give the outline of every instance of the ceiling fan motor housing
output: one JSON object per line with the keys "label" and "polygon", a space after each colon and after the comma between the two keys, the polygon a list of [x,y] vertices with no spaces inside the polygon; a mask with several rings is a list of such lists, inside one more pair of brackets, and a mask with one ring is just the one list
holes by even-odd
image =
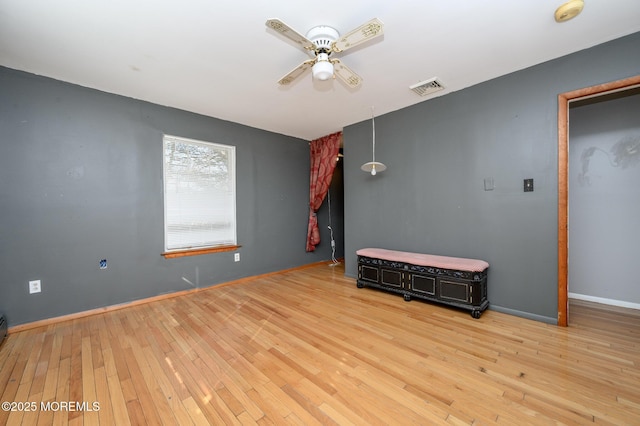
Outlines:
{"label": "ceiling fan motor housing", "polygon": [[324,53],[331,54],[331,46],[334,41],[340,36],[338,31],[331,27],[327,26],[318,26],[309,30],[306,35],[307,38],[315,44],[317,53]]}

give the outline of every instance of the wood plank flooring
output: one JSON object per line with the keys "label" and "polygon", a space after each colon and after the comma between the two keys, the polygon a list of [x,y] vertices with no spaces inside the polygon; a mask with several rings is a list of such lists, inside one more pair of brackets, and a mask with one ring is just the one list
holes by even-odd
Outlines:
{"label": "wood plank flooring", "polygon": [[367,288],[359,290],[341,267],[321,266],[280,274],[11,334],[0,349],[0,402],[35,403],[34,410],[0,411],[0,424],[143,425],[296,424],[300,425],[427,424],[504,424],[509,425],[584,424],[625,425],[640,424],[640,311],[602,308],[586,303],[571,304],[569,328],[540,323],[488,310],[476,321],[467,312],[418,301],[406,302],[399,296]]}

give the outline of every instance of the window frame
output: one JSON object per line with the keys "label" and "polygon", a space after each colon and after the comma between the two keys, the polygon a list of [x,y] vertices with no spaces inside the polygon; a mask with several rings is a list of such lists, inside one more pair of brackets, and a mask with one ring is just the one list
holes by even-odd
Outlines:
{"label": "window frame", "polygon": [[[165,258],[172,258],[230,251],[234,251],[241,247],[237,243],[237,197],[236,148],[235,146],[188,138],[168,134],[164,134],[162,141],[163,193],[163,238],[164,250],[162,254]],[[224,150],[229,154],[228,165],[231,182],[233,203],[232,207],[233,227],[233,242],[230,244],[226,242],[218,244],[204,245],[195,245],[168,249],[168,206],[169,202],[167,194],[167,174],[170,166],[167,161],[166,154],[167,144],[171,142],[177,142],[202,146],[208,146]]]}

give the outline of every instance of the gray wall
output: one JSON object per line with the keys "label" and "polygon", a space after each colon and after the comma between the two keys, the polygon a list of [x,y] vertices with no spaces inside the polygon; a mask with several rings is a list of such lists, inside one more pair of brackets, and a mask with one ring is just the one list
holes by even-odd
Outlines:
{"label": "gray wall", "polygon": [[[489,262],[489,297],[491,308],[552,323],[557,321],[557,94],[635,75],[640,71],[640,32],[627,37],[424,102],[376,118],[376,159],[389,167],[374,178],[360,171],[359,166],[371,158],[371,121],[354,124],[345,129],[345,251],[346,275],[353,277],[357,274],[355,250],[365,247],[376,247],[482,259]],[[524,178],[534,178],[535,192],[523,193]],[[493,178],[495,190],[484,191],[484,178]],[[473,72],[473,64],[469,63],[469,72]]]}
{"label": "gray wall", "polygon": [[[10,326],[196,287],[205,287],[235,279],[331,259],[331,253],[326,222],[328,213],[324,205],[319,213],[323,241],[315,253],[305,253],[305,241],[308,215],[309,149],[307,141],[267,132],[236,124],[84,88],[0,67],[0,218],[0,308],[6,315]],[[232,252],[173,259],[163,259],[162,133],[237,146],[237,216],[241,261],[235,264]],[[28,280],[42,279],[42,293],[28,294]],[[335,199],[342,200],[342,175],[333,187]],[[335,219],[334,230],[342,240],[342,220]],[[108,269],[99,270],[99,260],[108,260]]]}
{"label": "gray wall", "polygon": [[640,229],[640,91],[629,92],[636,95],[613,99],[603,99],[570,109],[569,226],[569,292],[576,295],[607,299],[609,303],[629,302],[640,306],[640,281],[636,278],[639,253]]}

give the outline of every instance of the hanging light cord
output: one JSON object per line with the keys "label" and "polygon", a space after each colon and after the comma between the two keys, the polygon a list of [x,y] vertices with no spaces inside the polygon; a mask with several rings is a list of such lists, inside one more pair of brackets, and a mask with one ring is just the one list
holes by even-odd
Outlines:
{"label": "hanging light cord", "polygon": [[374,112],[374,108],[373,106],[371,107],[372,113],[372,134],[373,132],[372,139],[372,162],[375,163],[375,121]]}
{"label": "hanging light cord", "polygon": [[333,230],[331,224],[331,202],[330,189],[327,194],[328,203],[329,219],[328,218],[329,223],[328,228],[330,231],[330,236],[332,252],[331,258],[332,262],[329,266],[335,266],[339,264],[340,262],[336,259],[335,254],[336,244],[334,239]]}

